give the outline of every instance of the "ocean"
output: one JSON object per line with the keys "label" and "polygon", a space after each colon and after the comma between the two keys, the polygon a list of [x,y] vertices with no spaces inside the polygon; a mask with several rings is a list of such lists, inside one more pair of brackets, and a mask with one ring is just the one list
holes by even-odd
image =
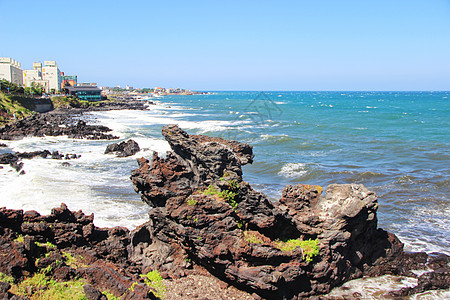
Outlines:
{"label": "ocean", "polygon": [[136,158],[143,157],[150,158],[154,150],[163,155],[170,148],[161,135],[162,126],[175,123],[190,134],[203,134],[241,141],[252,145],[255,156],[254,163],[243,167],[245,180],[276,201],[285,185],[300,183],[326,186],[332,183],[360,183],[379,195],[378,223],[381,228],[394,233],[404,242],[406,251],[442,252],[450,255],[450,111],[449,92],[216,92],[208,95],[166,96],[158,99],[145,111],[110,111],[86,113],[84,117],[93,122],[111,127],[121,140],[135,139],[143,150],[132,157],[122,158],[103,154],[110,141],[75,140],[62,137],[27,138],[19,141],[3,141],[10,149],[0,148],[0,152],[46,150],[80,154],[82,158],[69,161],[70,166],[63,166],[62,161],[46,159],[24,160],[25,175],[20,176],[8,166],[0,170],[0,206],[49,213],[51,209],[64,201],[72,211],[81,209],[86,213],[94,213],[96,226],[125,226],[131,229],[146,221],[149,208],[134,191],[129,177],[130,171],[137,168]]}

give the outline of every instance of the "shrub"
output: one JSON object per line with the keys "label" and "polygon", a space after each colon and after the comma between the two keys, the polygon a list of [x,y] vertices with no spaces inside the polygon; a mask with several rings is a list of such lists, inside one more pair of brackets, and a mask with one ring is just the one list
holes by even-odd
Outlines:
{"label": "shrub", "polygon": [[82,279],[64,282],[58,282],[53,279],[47,277],[42,272],[34,274],[34,276],[26,279],[19,284],[12,287],[11,290],[14,293],[19,295],[31,297],[31,299],[74,299],[83,300],[87,299],[82,288],[87,283]]}
{"label": "shrub", "polygon": [[144,277],[144,282],[150,287],[154,289],[155,291],[154,293],[156,297],[160,298],[164,298],[167,289],[163,282],[163,280],[160,274],[157,270],[154,270],[144,275],[140,275],[143,279]]}
{"label": "shrub", "polygon": [[237,203],[234,198],[238,194],[229,190],[223,190],[219,192],[213,185],[209,185],[207,189],[205,189],[202,193],[206,195],[216,195],[221,198],[225,200],[228,203],[235,209],[237,208],[238,203]]}
{"label": "shrub", "polygon": [[251,243],[260,244],[264,243],[263,239],[260,237],[259,233],[250,231],[244,231],[244,238],[247,242]]}
{"label": "shrub", "polygon": [[287,252],[292,251],[297,247],[301,247],[303,251],[303,257],[308,262],[312,261],[312,257],[318,255],[319,253],[319,249],[318,240],[316,239],[312,240],[312,239],[305,240],[297,239],[290,239],[286,241],[279,241],[275,242],[276,247],[282,251]]}
{"label": "shrub", "polygon": [[14,242],[19,243],[24,243],[24,239],[23,235],[18,235],[16,239],[14,239]]}
{"label": "shrub", "polygon": [[14,278],[11,276],[9,276],[5,274],[0,272],[0,282],[6,282],[12,284],[10,285],[14,284]]}
{"label": "shrub", "polygon": [[193,199],[188,199],[187,202],[188,205],[191,206],[195,206],[198,202],[197,200]]}

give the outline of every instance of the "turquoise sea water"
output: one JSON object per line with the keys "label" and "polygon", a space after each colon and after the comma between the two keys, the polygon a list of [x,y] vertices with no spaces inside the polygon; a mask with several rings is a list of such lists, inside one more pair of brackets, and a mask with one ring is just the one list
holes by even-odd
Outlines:
{"label": "turquoise sea water", "polygon": [[274,199],[280,197],[282,188],[287,184],[304,183],[325,186],[332,183],[360,183],[379,194],[379,225],[400,236],[410,250],[450,251],[450,111],[449,92],[223,92],[210,95],[165,97],[162,101],[182,108],[186,115],[180,117],[179,121],[217,121],[209,126],[187,130],[191,133],[200,133],[234,139],[254,145],[255,161],[253,165],[244,167],[245,180]]}
{"label": "turquoise sea water", "polygon": [[154,150],[163,155],[169,148],[161,135],[162,126],[175,123],[191,134],[204,134],[251,143],[255,155],[254,164],[244,166],[244,179],[276,201],[285,185],[300,183],[326,186],[332,183],[360,183],[379,194],[379,226],[398,235],[405,244],[407,250],[450,253],[450,114],[449,92],[264,92],[218,92],[210,95],[168,96],[156,99],[157,105],[151,105],[147,111],[111,111],[90,113],[85,116],[91,120],[108,126],[123,140],[134,138],[143,150],[134,156],[123,158],[103,154],[110,141],[71,140],[63,137],[28,138],[20,141],[3,141],[10,147],[1,151],[22,151],[47,150],[81,154],[81,159],[70,161],[70,167],[63,166],[61,161],[37,159],[25,161],[25,175],[21,176],[7,166],[0,170],[0,205],[18,209],[35,209],[42,213],[49,213],[50,209],[65,201],[69,208],[95,214],[96,226],[125,226],[132,228],[148,220],[148,206],[141,202],[129,179],[131,169],[137,168],[136,158],[143,156],[150,159]]}

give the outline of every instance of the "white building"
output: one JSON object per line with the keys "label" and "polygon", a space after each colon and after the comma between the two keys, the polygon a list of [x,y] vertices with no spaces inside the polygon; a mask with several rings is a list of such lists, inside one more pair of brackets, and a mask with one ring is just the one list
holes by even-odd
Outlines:
{"label": "white building", "polygon": [[21,68],[21,64],[13,59],[8,57],[0,57],[0,79],[5,79],[19,86],[23,86],[23,71]]}
{"label": "white building", "polygon": [[26,87],[30,87],[31,86],[33,82],[40,81],[42,80],[41,72],[37,71],[39,70],[24,70],[23,73],[23,82]]}
{"label": "white building", "polygon": [[44,67],[42,67],[42,79],[48,81],[48,85],[50,92],[53,88],[56,91],[60,91],[62,82],[61,71],[59,70],[57,65],[55,61],[45,61],[44,63]]}
{"label": "white building", "polygon": [[47,80],[43,80],[42,75],[42,63],[38,62],[34,62],[33,65],[33,69],[31,70],[24,70],[23,73],[23,82],[26,88],[27,87],[31,87],[33,83],[43,88],[45,92],[49,93],[49,81]]}

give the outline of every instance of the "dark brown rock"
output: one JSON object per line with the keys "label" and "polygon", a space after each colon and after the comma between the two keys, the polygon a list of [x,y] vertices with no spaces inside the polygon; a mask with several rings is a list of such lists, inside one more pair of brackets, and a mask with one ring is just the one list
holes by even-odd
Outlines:
{"label": "dark brown rock", "polygon": [[135,154],[140,151],[140,148],[138,144],[134,140],[130,139],[131,140],[120,142],[122,143],[116,143],[108,145],[104,153],[106,154],[111,153],[115,153],[117,157],[126,157],[131,156]]}
{"label": "dark brown rock", "polygon": [[107,297],[103,294],[100,291],[90,284],[87,284],[83,286],[83,288],[85,295],[88,300],[107,300]]}
{"label": "dark brown rock", "polygon": [[[327,293],[334,287],[344,282],[367,274],[408,273],[410,268],[417,265],[417,257],[412,261],[403,256],[403,244],[394,235],[377,228],[377,196],[360,184],[330,185],[324,197],[321,186],[297,185],[284,188],[280,201],[273,203],[242,180],[242,164],[253,162],[253,154],[250,146],[233,141],[187,134],[175,125],[170,125],[163,128],[162,132],[172,149],[163,159],[155,153],[150,163],[146,158],[138,159],[139,169],[132,171],[131,179],[136,192],[140,193],[143,201],[154,207],[149,213],[150,221],[131,232],[130,259],[146,268],[156,266],[164,275],[175,278],[189,273],[189,266],[186,262],[191,260],[226,282],[265,298],[292,299]],[[291,239],[318,239],[319,255],[305,259],[305,250],[299,247],[286,251],[280,250],[280,241]],[[403,270],[393,269],[394,262],[404,262]]]}
{"label": "dark brown rock", "polygon": [[99,125],[88,125],[85,121],[74,119],[71,114],[56,113],[50,112],[51,113],[39,114],[35,114],[29,117],[16,122],[11,125],[6,125],[0,129],[0,139],[7,140],[14,140],[23,138],[27,136],[68,136],[69,138],[88,139],[92,140],[105,139],[115,139],[119,138],[106,133],[112,131],[105,126]]}

